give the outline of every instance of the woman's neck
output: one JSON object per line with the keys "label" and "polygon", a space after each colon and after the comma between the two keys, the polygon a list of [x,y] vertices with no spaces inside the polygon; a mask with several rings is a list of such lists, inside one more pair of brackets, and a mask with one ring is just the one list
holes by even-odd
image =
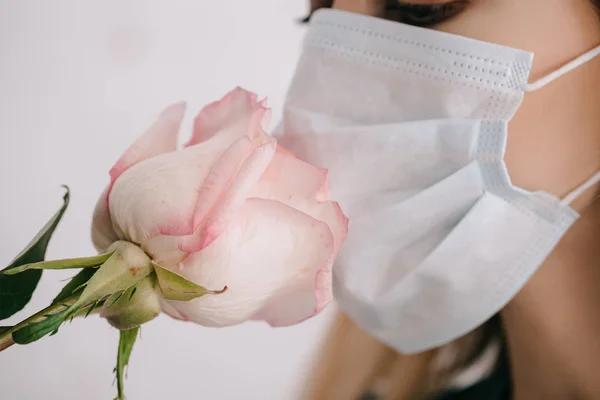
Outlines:
{"label": "woman's neck", "polygon": [[502,312],[503,319],[508,340],[515,400],[545,399],[576,400],[600,399],[600,380],[598,376],[600,351],[600,201],[596,201],[571,228],[555,250],[527,284]]}

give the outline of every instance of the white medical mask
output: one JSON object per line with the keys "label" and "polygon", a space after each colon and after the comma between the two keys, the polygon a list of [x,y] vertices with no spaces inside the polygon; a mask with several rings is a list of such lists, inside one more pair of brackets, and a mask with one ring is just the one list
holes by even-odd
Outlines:
{"label": "white medical mask", "polygon": [[568,204],[600,179],[600,172],[562,200],[548,193],[527,191],[512,185],[503,159],[507,137],[507,124],[519,106],[526,90],[536,90],[600,53],[597,48],[533,84],[527,84],[533,56],[528,52],[463,37],[336,10],[320,10],[313,15],[302,53],[285,103],[284,117],[275,134],[281,143],[307,162],[329,169],[332,194],[350,218],[349,233],[333,271],[334,294],[340,307],[370,333],[400,352],[411,353],[437,347],[467,333],[497,313],[525,284],[579,215]]}

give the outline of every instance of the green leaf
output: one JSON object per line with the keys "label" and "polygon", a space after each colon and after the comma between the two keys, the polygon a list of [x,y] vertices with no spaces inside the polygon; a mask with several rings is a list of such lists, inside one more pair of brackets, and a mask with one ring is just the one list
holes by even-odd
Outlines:
{"label": "green leaf", "polygon": [[194,283],[179,275],[154,263],[153,264],[154,268],[163,297],[168,300],[184,301],[188,301],[207,294],[220,294],[225,292],[228,289],[226,285],[222,290],[216,291],[207,289]]}
{"label": "green leaf", "polygon": [[139,332],[139,327],[128,330],[120,331],[120,337],[118,349],[116,372],[117,381],[118,395],[114,400],[125,400],[124,389],[124,368],[128,365],[131,353]]}
{"label": "green leaf", "polygon": [[50,316],[39,322],[32,323],[12,333],[15,343],[22,344],[28,344],[36,341],[48,334],[57,331],[62,323],[69,317],[69,310],[68,308]]}
{"label": "green leaf", "polygon": [[[23,309],[30,300],[42,274],[42,270],[29,270],[17,275],[11,276],[0,274],[0,320],[5,319]],[[48,245],[53,233],[66,210],[69,202],[70,194],[69,188],[65,186],[66,192],[63,198],[63,205],[59,210],[46,224],[38,233],[34,238],[8,266],[2,272],[27,264],[43,261],[45,256]]]}
{"label": "green leaf", "polygon": [[98,269],[85,268],[87,269],[83,269],[77,274],[64,286],[60,293],[56,296],[52,302],[53,304],[58,303],[69,297],[78,291],[81,290]]}
{"label": "green leaf", "polygon": [[31,321],[27,321],[12,334],[15,343],[22,344],[28,344],[38,340],[48,334],[55,335],[62,323],[77,316],[91,313],[97,307],[103,305],[102,301],[94,303],[89,303],[79,307],[75,300],[76,296],[72,296],[64,300],[64,304],[55,303],[47,308],[47,313],[43,311],[37,314],[35,319]]}
{"label": "green leaf", "polygon": [[65,269],[86,268],[91,267],[97,267],[104,263],[113,253],[105,253],[97,256],[76,258],[33,263],[26,264],[5,270],[0,272],[0,274],[9,275],[13,275],[21,273],[27,270],[38,269],[52,269],[56,270]]}

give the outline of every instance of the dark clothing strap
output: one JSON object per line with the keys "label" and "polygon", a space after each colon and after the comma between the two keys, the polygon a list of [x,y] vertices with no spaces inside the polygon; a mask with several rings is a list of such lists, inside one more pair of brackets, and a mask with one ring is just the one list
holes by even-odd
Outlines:
{"label": "dark clothing strap", "polygon": [[[512,400],[512,385],[509,364],[505,348],[501,353],[501,358],[498,363],[492,374],[471,386],[463,389],[453,389],[433,396],[429,400]],[[376,394],[372,393],[366,393],[360,400],[380,400]]]}

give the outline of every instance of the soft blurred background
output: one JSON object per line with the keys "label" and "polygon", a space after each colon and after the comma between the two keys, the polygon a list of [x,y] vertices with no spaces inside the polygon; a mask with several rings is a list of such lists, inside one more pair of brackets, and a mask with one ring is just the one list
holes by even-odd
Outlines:
{"label": "soft blurred background", "polygon": [[[296,21],[307,13],[307,2],[300,0],[0,0],[0,220],[1,226],[0,265],[7,265],[61,204],[62,184],[70,185],[73,200],[50,245],[48,259],[94,255],[89,235],[93,207],[108,178],[108,171],[124,149],[141,134],[167,104],[181,100],[189,102],[183,141],[196,111],[238,85],[268,97],[276,123],[280,117],[283,99],[299,53],[304,28]],[[331,306],[325,313],[296,327],[275,329],[259,322],[218,330],[177,322],[164,315],[145,326],[133,352],[125,388],[129,400],[178,399],[295,399],[332,313]],[[27,346],[15,346],[0,354],[0,398],[4,400],[111,400],[116,393],[112,371],[116,361],[118,332],[96,316],[63,326],[58,334]],[[47,305],[74,272],[46,272],[35,295],[25,310],[0,325],[17,322]]]}

